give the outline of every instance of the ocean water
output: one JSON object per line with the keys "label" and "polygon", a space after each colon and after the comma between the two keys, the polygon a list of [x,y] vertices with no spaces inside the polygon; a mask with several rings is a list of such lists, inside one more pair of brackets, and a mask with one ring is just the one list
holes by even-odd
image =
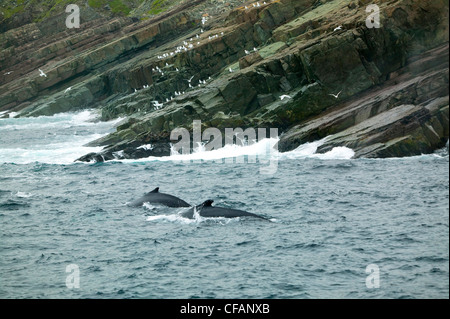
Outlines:
{"label": "ocean water", "polygon": [[[274,141],[266,140],[252,146],[227,148],[210,153],[200,150],[192,155],[97,163],[74,163],[73,159],[99,148],[85,148],[84,144],[112,131],[119,121],[97,122],[93,110],[45,117],[0,119],[0,298],[278,298],[296,299],[319,298],[449,298],[449,157],[446,149],[434,154],[398,159],[352,159],[352,149],[337,148],[326,154],[314,154],[319,142],[302,145],[293,152],[266,155],[264,151]],[[238,208],[267,217],[269,221],[252,218],[198,218],[191,220],[179,217],[181,210],[148,205],[136,208],[127,207],[127,203],[156,187],[195,205],[212,198],[218,206]],[[274,162],[275,171],[265,175],[262,167],[269,165]],[[248,160],[254,154],[261,155],[256,162]]]}

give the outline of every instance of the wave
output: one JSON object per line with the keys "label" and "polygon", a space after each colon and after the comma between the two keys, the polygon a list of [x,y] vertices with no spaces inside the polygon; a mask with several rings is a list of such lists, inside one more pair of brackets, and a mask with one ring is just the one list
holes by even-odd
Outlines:
{"label": "wave", "polygon": [[325,143],[326,140],[330,138],[330,136],[314,142],[309,142],[301,145],[295,149],[291,151],[283,153],[279,153],[280,159],[291,159],[312,158],[316,158],[326,160],[334,160],[338,159],[347,160],[354,158],[355,153],[352,149],[345,147],[335,147],[331,150],[325,153],[317,153],[318,148]]}
{"label": "wave", "polygon": [[92,110],[85,110],[79,112],[59,113],[52,116],[27,117],[21,118],[11,118],[0,119],[0,131],[15,130],[19,130],[23,129],[27,130],[36,129],[47,129],[52,128],[61,129],[78,126],[102,126],[112,124],[114,124],[123,120],[123,117],[109,122],[100,122],[98,111]]}
{"label": "wave", "polygon": [[101,151],[102,147],[84,147],[85,144],[109,134],[117,124],[123,120],[122,118],[107,122],[103,122],[99,121],[99,113],[95,110],[85,110],[78,112],[62,113],[51,116],[44,116],[25,118],[16,118],[0,119],[0,163],[28,164],[36,162],[48,164],[71,164],[77,158],[91,152],[97,152]]}
{"label": "wave", "polygon": [[166,223],[194,224],[207,223],[215,223],[223,225],[240,221],[239,217],[234,218],[216,217],[203,217],[194,215],[194,219],[190,219],[183,217],[177,213],[173,213],[175,214],[170,214],[166,215],[162,214],[151,216],[147,216],[147,221],[151,222]]}
{"label": "wave", "polygon": [[334,160],[338,159],[347,160],[351,159],[356,154],[352,149],[345,147],[336,147],[325,153],[317,153],[317,149],[326,141],[326,138],[316,142],[302,144],[295,150],[287,152],[279,152],[276,148],[279,139],[271,138],[267,138],[260,141],[247,145],[242,146],[234,144],[225,146],[216,150],[206,150],[205,145],[200,145],[190,154],[179,154],[172,149],[172,153],[170,156],[158,157],[151,156],[146,158],[138,159],[130,159],[114,160],[118,162],[129,163],[157,161],[164,162],[170,161],[173,162],[182,162],[189,163],[195,161],[230,162],[242,163],[246,162],[251,163],[274,161],[290,159],[315,158],[326,160]]}
{"label": "wave", "polygon": [[85,147],[81,145],[77,145],[67,144],[65,147],[56,149],[38,149],[34,150],[26,149],[0,149],[0,163],[27,164],[38,162],[38,163],[51,164],[57,164],[61,165],[73,163],[75,159],[91,152],[98,152],[103,148],[99,147]]}

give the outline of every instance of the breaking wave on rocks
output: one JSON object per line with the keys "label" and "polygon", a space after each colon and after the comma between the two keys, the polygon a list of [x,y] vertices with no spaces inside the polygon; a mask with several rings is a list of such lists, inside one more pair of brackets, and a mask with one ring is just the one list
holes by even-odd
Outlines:
{"label": "breaking wave on rocks", "polygon": [[98,120],[98,113],[93,110],[85,110],[78,112],[57,114],[52,116],[45,116],[25,118],[10,118],[0,119],[0,163],[28,164],[36,162],[48,164],[71,164],[78,157],[90,152],[97,152],[101,150],[101,147],[84,147],[86,143],[99,138],[111,132],[116,124],[123,119],[106,122],[102,122]]}
{"label": "breaking wave on rocks", "polygon": [[[89,147],[83,146],[113,131],[116,124],[120,122],[121,118],[107,122],[98,121],[98,114],[93,110],[86,110],[81,112],[56,114],[52,116],[45,116],[26,118],[14,118],[0,119],[0,163],[26,164],[36,162],[48,164],[60,164],[65,165],[74,163],[74,160],[88,153],[101,151],[102,147]],[[116,160],[124,163],[158,161],[162,162],[173,161],[218,161],[229,160],[255,162],[259,160],[278,160],[307,158],[311,157],[325,160],[332,159],[350,159],[355,155],[351,149],[343,147],[337,147],[330,151],[322,154],[317,153],[317,149],[325,140],[304,144],[290,152],[281,153],[276,150],[278,139],[268,138],[249,145],[243,146],[233,144],[214,150],[206,150],[204,144],[197,148],[190,154],[180,154],[173,152],[171,156],[159,157],[150,157],[137,160]]]}

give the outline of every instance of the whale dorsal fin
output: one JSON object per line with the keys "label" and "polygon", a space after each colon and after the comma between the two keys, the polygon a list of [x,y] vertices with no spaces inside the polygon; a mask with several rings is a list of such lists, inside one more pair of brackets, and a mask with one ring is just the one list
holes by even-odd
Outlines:
{"label": "whale dorsal fin", "polygon": [[211,207],[213,202],[215,201],[212,200],[208,200],[206,201],[201,205],[204,207]]}
{"label": "whale dorsal fin", "polygon": [[149,193],[158,193],[159,191],[159,187],[156,188],[152,191]]}

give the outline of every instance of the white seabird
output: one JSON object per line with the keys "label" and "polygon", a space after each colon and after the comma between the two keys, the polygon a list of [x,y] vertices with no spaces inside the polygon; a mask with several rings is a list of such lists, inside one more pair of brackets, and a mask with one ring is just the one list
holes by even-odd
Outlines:
{"label": "white seabird", "polygon": [[338,98],[342,91],[338,92],[340,93],[334,94],[328,94],[331,96],[335,97],[337,99]]}
{"label": "white seabird", "polygon": [[152,102],[154,106],[158,108],[162,107],[163,105],[164,104],[157,102],[159,101],[152,101],[151,104]]}
{"label": "white seabird", "polygon": [[47,77],[47,76],[40,68],[39,70],[41,78],[43,76]]}

